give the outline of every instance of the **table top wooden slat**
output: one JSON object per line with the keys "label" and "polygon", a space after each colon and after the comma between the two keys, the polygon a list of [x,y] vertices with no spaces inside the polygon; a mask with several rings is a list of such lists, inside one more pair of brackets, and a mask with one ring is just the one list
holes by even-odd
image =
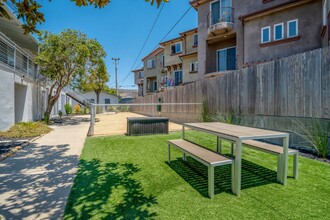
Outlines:
{"label": "table top wooden slat", "polygon": [[211,132],[231,136],[237,138],[243,139],[269,137],[277,137],[281,136],[284,137],[288,135],[287,133],[268,130],[256,128],[242,126],[223,123],[217,122],[207,122],[205,123],[185,123],[184,125],[188,126],[188,127],[200,129]]}

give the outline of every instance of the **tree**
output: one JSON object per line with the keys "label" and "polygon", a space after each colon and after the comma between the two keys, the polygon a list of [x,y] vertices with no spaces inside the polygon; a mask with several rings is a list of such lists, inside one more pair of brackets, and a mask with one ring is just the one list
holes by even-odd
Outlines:
{"label": "tree", "polygon": [[90,91],[94,91],[96,95],[97,104],[99,104],[99,97],[101,92],[106,91],[106,89],[108,89],[107,83],[109,80],[109,76],[107,73],[107,71],[104,59],[106,55],[106,54],[102,46],[95,40],[89,40],[88,43],[89,50],[90,54],[89,56],[87,73],[81,75],[79,80],[78,81],[78,87],[79,89],[87,92]]}
{"label": "tree", "polygon": [[90,55],[88,44],[88,39],[86,35],[74,30],[69,29],[58,34],[53,34],[49,32],[44,32],[40,38],[41,43],[40,46],[40,51],[35,58],[35,62],[39,65],[41,74],[51,80],[51,84],[48,97],[48,101],[46,110],[44,114],[45,118],[49,118],[52,109],[59,97],[63,88],[68,85],[77,77],[86,71],[87,65]]}
{"label": "tree", "polygon": [[[40,12],[41,5],[35,0],[0,0],[0,17],[4,17],[10,20],[10,17],[4,8],[3,2],[9,2],[18,10],[15,12],[18,19],[22,19],[25,23],[21,26],[24,30],[25,34],[32,33],[38,33],[40,32],[36,29],[37,23],[41,24],[41,23],[45,22],[44,14]],[[93,6],[96,8],[102,8],[109,4],[111,0],[66,0],[69,1],[74,1],[78,7],[85,6]],[[156,2],[159,8],[161,2],[169,2],[169,0],[146,0],[144,1],[149,2],[153,5]]]}

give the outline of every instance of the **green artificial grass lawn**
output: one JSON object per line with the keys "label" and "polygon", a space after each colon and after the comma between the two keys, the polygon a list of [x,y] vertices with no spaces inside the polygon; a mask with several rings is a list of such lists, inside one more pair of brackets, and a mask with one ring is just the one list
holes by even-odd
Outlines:
{"label": "green artificial grass lawn", "polygon": [[[230,165],[215,167],[215,196],[212,200],[207,197],[207,167],[189,158],[187,163],[182,162],[180,152],[172,148],[172,161],[170,166],[167,162],[168,151],[167,141],[171,139],[177,139],[181,137],[181,133],[174,133],[167,135],[160,135],[133,137],[121,136],[88,138],[83,149],[78,173],[68,200],[65,212],[64,219],[316,219],[330,219],[330,164],[299,157],[299,180],[292,179],[292,159],[289,155],[289,177],[287,186],[276,183],[276,156],[243,147],[242,189],[240,198],[231,193]],[[216,137],[191,131],[187,131],[186,137],[204,146],[215,149]],[[229,153],[229,146],[224,149]]]}

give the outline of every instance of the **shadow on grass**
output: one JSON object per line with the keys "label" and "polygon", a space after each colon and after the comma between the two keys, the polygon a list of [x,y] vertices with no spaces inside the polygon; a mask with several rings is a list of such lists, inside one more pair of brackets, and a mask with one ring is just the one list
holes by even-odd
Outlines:
{"label": "shadow on grass", "polygon": [[[166,162],[170,167],[204,197],[208,197],[208,174],[207,167],[192,158],[188,157],[186,163],[180,158],[171,161],[171,163]],[[241,189],[245,189],[265,185],[276,182],[277,178],[276,172],[243,159],[242,160],[242,176]],[[231,165],[225,165],[223,166],[215,167],[215,194],[219,194],[224,192],[228,193],[232,193],[231,188]]]}
{"label": "shadow on grass", "polygon": [[107,163],[102,163],[98,160],[94,159],[91,161],[81,160],[80,162],[78,174],[68,200],[65,212],[65,219],[89,219],[92,217],[97,215],[99,219],[153,219],[158,215],[154,212],[150,212],[149,208],[153,205],[157,204],[156,197],[152,195],[144,195],[141,183],[132,177],[136,173],[141,170],[133,164]]}

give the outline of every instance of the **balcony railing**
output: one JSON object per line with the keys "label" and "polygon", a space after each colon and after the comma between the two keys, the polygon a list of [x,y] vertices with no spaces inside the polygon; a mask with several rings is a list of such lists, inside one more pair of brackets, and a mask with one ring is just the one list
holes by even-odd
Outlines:
{"label": "balcony railing", "polygon": [[234,8],[230,7],[220,7],[219,12],[220,13],[211,12],[208,17],[208,22],[209,26],[211,26],[222,22],[233,23],[234,23]]}
{"label": "balcony railing", "polygon": [[0,63],[7,65],[10,68],[21,73],[22,74],[30,76],[31,78],[35,78],[37,75],[37,65],[33,62],[33,58],[26,52],[21,48],[15,44],[2,33],[0,31]]}

